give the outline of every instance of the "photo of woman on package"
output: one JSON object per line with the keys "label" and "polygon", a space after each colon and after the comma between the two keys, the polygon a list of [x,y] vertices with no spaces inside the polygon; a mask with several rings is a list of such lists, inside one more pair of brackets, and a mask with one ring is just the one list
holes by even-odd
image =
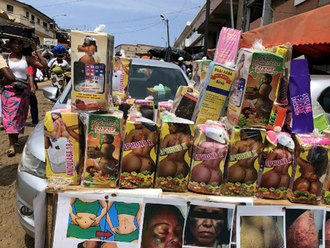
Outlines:
{"label": "photo of woman on package", "polygon": [[136,243],[138,242],[140,226],[141,218],[141,212],[142,204],[138,203],[132,203],[116,201],[109,201],[107,209],[107,218],[106,220],[109,227],[114,236],[113,240],[117,242],[123,242]]}
{"label": "photo of woman on package", "polygon": [[[231,149],[230,154],[230,162],[233,156],[237,162],[229,167],[228,172],[228,182],[236,183],[236,182],[253,184],[257,178],[257,171],[254,166],[255,161],[259,158],[260,159],[261,154],[264,148],[263,138],[260,130],[252,129],[240,129],[240,140],[236,141]],[[235,157],[234,155],[246,153],[246,152],[250,152],[247,158],[240,159]]]}
{"label": "photo of woman on package", "polygon": [[151,150],[155,148],[158,140],[157,128],[156,124],[144,122],[135,122],[134,124],[135,128],[129,132],[126,136],[124,144],[126,144],[141,141],[147,141],[147,146],[138,147],[133,149],[129,149],[131,152],[123,157],[122,164],[122,172],[130,172],[134,171],[138,173],[145,171],[149,171],[150,175],[154,170],[156,160],[155,162],[150,155]]}
{"label": "photo of woman on package", "polygon": [[190,205],[190,207],[185,228],[184,241],[184,245],[200,247],[229,247],[230,239],[230,227],[228,223],[228,209],[219,207],[200,206],[196,205]]}
{"label": "photo of woman on package", "polygon": [[96,41],[93,37],[89,36],[87,36],[84,38],[84,42],[82,45],[78,45],[78,46],[77,50],[80,52],[85,52],[85,56],[84,54],[79,60],[81,62],[87,65],[92,65],[100,63],[100,58],[96,55],[95,54],[97,51],[97,46]]}
{"label": "photo of woman on package", "polygon": [[102,226],[105,226],[105,218],[102,218],[107,214],[107,205],[106,201],[102,200],[89,199],[79,198],[71,198],[69,217],[68,227],[67,232],[67,237],[71,238],[88,239],[101,239],[101,237],[97,236],[97,232],[101,231],[100,223],[102,219],[104,220]]}
{"label": "photo of woman on package", "polygon": [[[190,126],[188,124],[176,123],[168,123],[169,134],[166,135],[160,145],[160,152],[161,156],[164,155],[168,155],[163,159],[159,162],[158,169],[158,177],[169,177],[167,176],[176,177],[180,175],[186,177],[189,171],[189,165],[185,160],[185,156],[188,151],[189,158],[191,157],[193,137],[191,134]],[[180,151],[178,151],[166,154],[166,152],[162,152],[166,148],[174,147],[180,145],[181,147]]]}

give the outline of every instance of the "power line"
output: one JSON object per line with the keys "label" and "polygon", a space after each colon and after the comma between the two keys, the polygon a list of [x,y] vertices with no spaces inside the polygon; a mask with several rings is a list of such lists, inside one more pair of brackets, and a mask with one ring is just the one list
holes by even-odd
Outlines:
{"label": "power line", "polygon": [[131,31],[124,32],[118,33],[113,33],[113,35],[117,35],[131,33],[143,31],[150,28],[154,27],[164,22],[161,22],[163,21],[159,22],[156,24],[149,26],[145,28]]}
{"label": "power line", "polygon": [[180,10],[177,14],[171,21],[175,20],[181,12],[182,11],[184,7],[187,2],[187,0],[186,0]]}
{"label": "power line", "polygon": [[74,0],[65,2],[61,3],[57,3],[48,5],[39,6],[36,6],[36,8],[42,8],[54,6],[65,5],[69,4],[84,1],[82,0]]}

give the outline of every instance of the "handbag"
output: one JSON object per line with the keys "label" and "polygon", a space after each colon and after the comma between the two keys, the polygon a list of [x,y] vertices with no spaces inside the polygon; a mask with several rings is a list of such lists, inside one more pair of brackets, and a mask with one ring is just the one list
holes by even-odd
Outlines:
{"label": "handbag", "polygon": [[16,78],[15,76],[15,80],[12,84],[12,85],[16,90],[23,91],[26,89],[27,89],[28,85],[27,81],[22,79]]}

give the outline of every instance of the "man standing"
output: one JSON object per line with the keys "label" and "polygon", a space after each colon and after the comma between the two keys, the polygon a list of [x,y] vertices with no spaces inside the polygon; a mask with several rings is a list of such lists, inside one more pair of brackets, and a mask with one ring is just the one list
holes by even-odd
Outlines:
{"label": "man standing", "polygon": [[179,67],[183,70],[186,75],[186,67],[184,63],[184,58],[183,57],[179,57],[178,62]]}

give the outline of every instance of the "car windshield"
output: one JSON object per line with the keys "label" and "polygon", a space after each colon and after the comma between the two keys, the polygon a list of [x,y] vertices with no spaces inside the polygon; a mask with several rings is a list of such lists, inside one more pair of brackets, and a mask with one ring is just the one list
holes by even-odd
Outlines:
{"label": "car windshield", "polygon": [[129,86],[128,90],[131,97],[137,99],[143,99],[150,95],[154,97],[155,104],[161,101],[166,101],[170,99],[174,99],[174,97],[179,86],[186,86],[188,85],[186,80],[180,69],[158,67],[141,65],[134,65],[133,63],[130,73],[129,82]]}

